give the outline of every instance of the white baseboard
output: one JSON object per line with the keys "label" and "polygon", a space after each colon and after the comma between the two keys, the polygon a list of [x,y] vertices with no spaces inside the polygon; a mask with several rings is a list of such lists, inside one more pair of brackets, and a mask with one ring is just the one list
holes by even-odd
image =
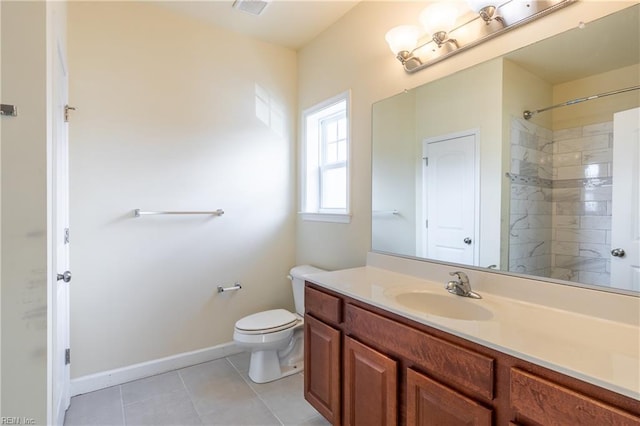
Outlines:
{"label": "white baseboard", "polygon": [[213,360],[236,354],[243,351],[232,342],[223,344],[199,350],[179,354],[107,371],[79,377],[71,380],[70,385],[71,396],[74,396],[98,390],[155,375]]}

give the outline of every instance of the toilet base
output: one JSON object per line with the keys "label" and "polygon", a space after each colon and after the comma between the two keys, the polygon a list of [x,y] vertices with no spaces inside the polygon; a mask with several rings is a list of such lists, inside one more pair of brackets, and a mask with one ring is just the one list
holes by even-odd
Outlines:
{"label": "toilet base", "polygon": [[300,360],[300,362],[287,365],[281,365],[276,351],[256,351],[251,353],[250,367],[248,375],[251,380],[256,383],[267,383],[299,372],[304,369],[303,360]]}
{"label": "toilet base", "polygon": [[251,380],[256,383],[266,383],[303,371],[304,367],[304,343],[302,329],[295,333],[294,337],[288,346],[284,349],[280,351],[275,350],[253,351],[251,353],[250,366],[248,375]]}

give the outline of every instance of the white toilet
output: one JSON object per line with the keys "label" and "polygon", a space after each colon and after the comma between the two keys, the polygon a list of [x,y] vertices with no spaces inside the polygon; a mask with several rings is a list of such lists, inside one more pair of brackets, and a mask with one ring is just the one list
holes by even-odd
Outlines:
{"label": "white toilet", "polygon": [[237,346],[251,351],[249,374],[250,379],[257,383],[269,382],[303,370],[304,352],[303,330],[304,322],[304,277],[308,274],[325,271],[309,265],[304,265],[291,268],[289,278],[292,283],[296,314],[283,309],[268,310],[247,316],[237,321],[235,325],[233,338]]}

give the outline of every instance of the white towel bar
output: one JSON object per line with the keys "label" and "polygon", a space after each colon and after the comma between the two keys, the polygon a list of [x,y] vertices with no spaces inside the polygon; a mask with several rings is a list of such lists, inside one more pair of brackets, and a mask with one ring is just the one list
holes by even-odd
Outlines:
{"label": "white towel bar", "polygon": [[136,209],[133,211],[134,217],[139,217],[143,215],[213,215],[220,216],[224,214],[224,210],[220,209],[213,211],[143,211],[140,209]]}

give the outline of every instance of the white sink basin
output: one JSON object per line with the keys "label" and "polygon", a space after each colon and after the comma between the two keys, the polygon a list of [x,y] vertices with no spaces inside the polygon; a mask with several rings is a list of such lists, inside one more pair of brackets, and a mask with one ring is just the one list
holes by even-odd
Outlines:
{"label": "white sink basin", "polygon": [[454,319],[476,321],[492,319],[493,315],[490,310],[482,306],[482,300],[473,299],[449,294],[440,294],[429,291],[421,290],[412,290],[390,289],[385,292],[385,295],[391,298],[398,304],[408,309],[422,313],[432,315]]}

